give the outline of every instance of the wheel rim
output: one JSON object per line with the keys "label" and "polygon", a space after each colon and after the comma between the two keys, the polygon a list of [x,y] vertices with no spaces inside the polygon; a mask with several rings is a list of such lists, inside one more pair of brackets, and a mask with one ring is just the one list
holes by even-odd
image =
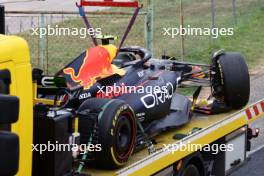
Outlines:
{"label": "wheel rim", "polygon": [[117,155],[117,158],[121,160],[127,159],[127,158],[131,153],[135,139],[135,129],[134,125],[133,116],[129,113],[124,113],[126,114],[121,114],[117,122],[115,133],[114,135],[115,137],[114,147]]}
{"label": "wheel rim", "polygon": [[224,80],[223,75],[220,68],[221,68],[221,67],[220,63],[217,62],[215,67],[216,67],[214,71],[215,71],[215,74],[212,81],[213,82],[214,94],[215,97],[220,100],[223,101],[224,97],[224,86],[222,81]]}

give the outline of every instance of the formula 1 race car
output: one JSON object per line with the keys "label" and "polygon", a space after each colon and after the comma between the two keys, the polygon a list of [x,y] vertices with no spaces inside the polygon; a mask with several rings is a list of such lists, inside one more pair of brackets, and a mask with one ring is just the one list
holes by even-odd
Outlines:
{"label": "formula 1 race car", "polygon": [[[86,144],[90,143],[102,145],[102,151],[90,157],[100,162],[100,166],[109,167],[116,167],[124,165],[126,163],[136,146],[145,145],[149,139],[160,133],[169,129],[181,126],[188,123],[191,119],[193,112],[204,112],[210,114],[225,112],[232,109],[239,109],[247,104],[249,97],[249,76],[247,66],[243,57],[238,53],[223,52],[215,54],[212,59],[212,65],[207,65],[195,64],[180,62],[170,59],[166,56],[162,59],[157,59],[151,58],[151,54],[145,49],[137,47],[127,47],[120,50],[116,57],[111,57],[110,54],[115,47],[109,44],[90,48],[79,56],[79,57],[57,74],[54,79],[58,89],[51,91],[47,86],[42,84],[42,88],[39,88],[39,96],[43,98],[51,95],[56,92],[55,100],[54,104],[60,100],[59,108],[63,109],[68,108],[76,110],[79,121],[78,130],[81,136],[81,143]],[[203,108],[194,106],[201,86],[209,86],[212,88],[213,104]],[[192,100],[185,96],[177,93],[177,87],[181,87],[186,81],[195,83],[198,88]],[[60,80],[61,76],[65,77],[67,88],[61,87],[61,81],[55,81]],[[47,77],[43,76],[39,84],[44,82]],[[198,66],[208,68],[206,69],[193,69]]]}
{"label": "formula 1 race car", "polygon": [[[54,108],[60,109],[65,109],[73,112],[78,119],[78,131],[80,134],[80,144],[101,144],[101,150],[96,152],[86,152],[80,159],[95,167],[112,168],[116,168],[125,165],[134,151],[144,147],[148,147],[149,151],[153,150],[153,145],[151,141],[157,135],[167,130],[187,124],[191,119],[194,112],[213,114],[224,112],[234,109],[238,109],[244,106],[248,103],[250,91],[250,83],[248,69],[244,59],[242,55],[236,52],[225,52],[221,51],[213,54],[210,65],[181,62],[173,57],[166,56],[156,59],[146,49],[139,47],[123,47],[117,48],[109,42],[114,39],[114,36],[97,36],[92,39],[102,39],[102,45],[97,45],[88,49],[82,53],[73,61],[60,71],[53,77],[49,77],[42,75],[41,71],[37,69],[33,70],[33,78],[38,84],[38,98],[54,99]],[[211,87],[211,91],[207,96],[213,100],[211,104],[204,107],[197,106],[196,100],[202,87]],[[184,87],[187,83],[197,88],[194,92],[192,99],[183,95],[178,92],[178,87]]]}

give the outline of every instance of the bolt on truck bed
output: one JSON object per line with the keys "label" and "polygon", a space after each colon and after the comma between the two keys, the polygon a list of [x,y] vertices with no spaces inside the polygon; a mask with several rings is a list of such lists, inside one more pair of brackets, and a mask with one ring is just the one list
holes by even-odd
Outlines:
{"label": "bolt on truck bed", "polygon": [[[86,168],[83,172],[93,176],[100,175],[100,176],[121,175],[125,176],[128,175],[142,176],[145,175],[152,175],[157,173],[170,166],[174,163],[186,157],[196,151],[179,151],[179,144],[188,144],[186,143],[195,144],[209,144],[233,132],[242,127],[246,126],[257,119],[264,116],[264,99],[258,102],[244,108],[238,111],[233,111],[229,113],[208,116],[195,114],[194,117],[190,123],[177,129],[171,130],[160,135],[154,140],[158,143],[155,146],[157,150],[154,154],[149,155],[147,149],[134,153],[126,167],[118,170],[98,170],[90,168]],[[174,134],[188,134],[195,128],[200,128],[202,129],[180,140],[173,139]],[[165,148],[164,145],[175,144],[170,147]]]}

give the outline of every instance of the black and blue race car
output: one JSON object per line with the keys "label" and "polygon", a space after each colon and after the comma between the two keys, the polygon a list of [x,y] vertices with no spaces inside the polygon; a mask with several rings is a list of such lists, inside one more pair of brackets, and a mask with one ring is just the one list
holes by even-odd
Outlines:
{"label": "black and blue race car", "polygon": [[[115,168],[123,165],[127,162],[133,151],[147,146],[150,150],[152,146],[151,141],[157,135],[167,130],[187,124],[191,119],[194,112],[204,113],[209,115],[228,111],[234,109],[238,109],[246,105],[249,99],[250,90],[248,69],[245,60],[241,54],[234,52],[219,52],[213,55],[210,65],[181,62],[172,57],[164,56],[158,59],[152,58],[151,54],[145,49],[138,47],[124,47],[111,59],[110,53],[114,46],[110,44],[106,44],[90,48],[55,75],[54,80],[58,88],[50,92],[49,85],[45,84],[47,77],[36,74],[39,71],[35,70],[35,77],[41,77],[39,84],[44,88],[39,88],[39,96],[44,97],[53,97],[55,106],[56,104],[61,109],[72,109],[76,114],[78,118],[78,130],[80,134],[81,144],[101,144],[101,151],[95,152],[91,152],[87,158],[95,163],[100,163],[100,167],[106,167]],[[211,104],[205,107],[200,107],[196,106],[196,101],[202,87],[211,87],[211,91],[207,98],[213,100]],[[183,88],[186,86],[192,86],[196,88],[192,97],[186,96],[179,93],[178,88]],[[107,54],[98,54],[99,52]]]}
{"label": "black and blue race car", "polygon": [[[78,120],[78,131],[80,135],[80,145],[100,144],[100,150],[93,152],[87,152],[77,159],[97,167],[110,168],[117,168],[126,164],[132,154],[143,147],[147,147],[150,152],[154,151],[152,140],[161,133],[186,124],[190,122],[194,113],[216,114],[243,107],[248,103],[250,91],[250,83],[247,65],[243,56],[236,52],[227,52],[221,51],[214,53],[209,64],[201,64],[182,62],[173,57],[164,55],[159,58],[153,58],[149,51],[140,47],[122,47],[124,36],[119,49],[110,43],[114,36],[92,36],[95,46],[87,49],[78,57],[62,69],[53,77],[43,76],[41,70],[33,69],[33,78],[39,84],[38,94],[40,98],[54,99],[54,108],[70,110]],[[213,102],[206,106],[197,106],[197,99],[203,86],[211,88],[208,98]],[[181,94],[178,90],[189,86],[196,87],[192,97]],[[88,28],[91,27],[83,12],[81,13]],[[102,41],[101,46],[96,42],[99,37]],[[138,13],[139,7],[134,13]]]}

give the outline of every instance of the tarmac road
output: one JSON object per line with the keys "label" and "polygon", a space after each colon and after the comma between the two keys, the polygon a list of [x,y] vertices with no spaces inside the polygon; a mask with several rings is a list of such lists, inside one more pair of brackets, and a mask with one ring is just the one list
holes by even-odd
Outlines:
{"label": "tarmac road", "polygon": [[[264,72],[260,73],[257,74],[252,77],[251,78],[251,92],[250,103],[253,103],[258,101],[262,99],[264,99]],[[253,150],[259,147],[260,146],[264,145],[264,118],[262,118],[253,123],[250,127],[256,128],[260,128],[260,136],[252,141],[252,148]]]}
{"label": "tarmac road", "polygon": [[[0,0],[0,5],[4,5],[5,7],[5,11],[8,12],[13,11],[20,12],[22,13],[16,14],[12,14],[10,13],[6,14],[6,32],[9,34],[14,34],[29,30],[34,27],[34,28],[39,26],[40,25],[39,18],[40,14],[23,14],[23,12],[44,12],[44,13],[48,11],[51,12],[78,12],[78,8],[76,7],[75,2],[79,2],[79,0]],[[52,22],[51,21],[50,17],[52,16],[49,15],[45,16],[45,25],[52,23],[56,23],[62,21],[64,20],[58,16],[54,15]],[[105,7],[85,7],[85,11],[95,11],[105,9]],[[77,15],[73,16],[77,18]],[[67,18],[67,15],[64,17]]]}
{"label": "tarmac road", "polygon": [[263,162],[264,156],[264,149],[257,151],[256,153],[252,154],[248,162],[242,167],[237,171],[232,174],[231,176],[263,176],[264,174]]}
{"label": "tarmac road", "polygon": [[[77,11],[77,9],[75,5],[75,2],[79,2],[79,0],[0,0],[0,4],[3,4],[5,7],[6,11],[51,11],[60,11],[58,12],[69,11],[73,12]],[[99,9],[101,8],[95,7],[89,7],[85,9],[89,11],[94,11]]]}
{"label": "tarmac road", "polygon": [[[264,170],[263,166],[264,156],[264,118],[263,118],[254,122],[250,127],[256,128],[260,128],[260,136],[257,138],[252,140],[252,150],[256,150],[250,157],[249,161],[244,164],[246,165],[244,165],[232,174],[231,176],[264,176]],[[251,92],[250,103],[253,103],[262,99],[264,99],[264,72],[256,75],[251,78]]]}

